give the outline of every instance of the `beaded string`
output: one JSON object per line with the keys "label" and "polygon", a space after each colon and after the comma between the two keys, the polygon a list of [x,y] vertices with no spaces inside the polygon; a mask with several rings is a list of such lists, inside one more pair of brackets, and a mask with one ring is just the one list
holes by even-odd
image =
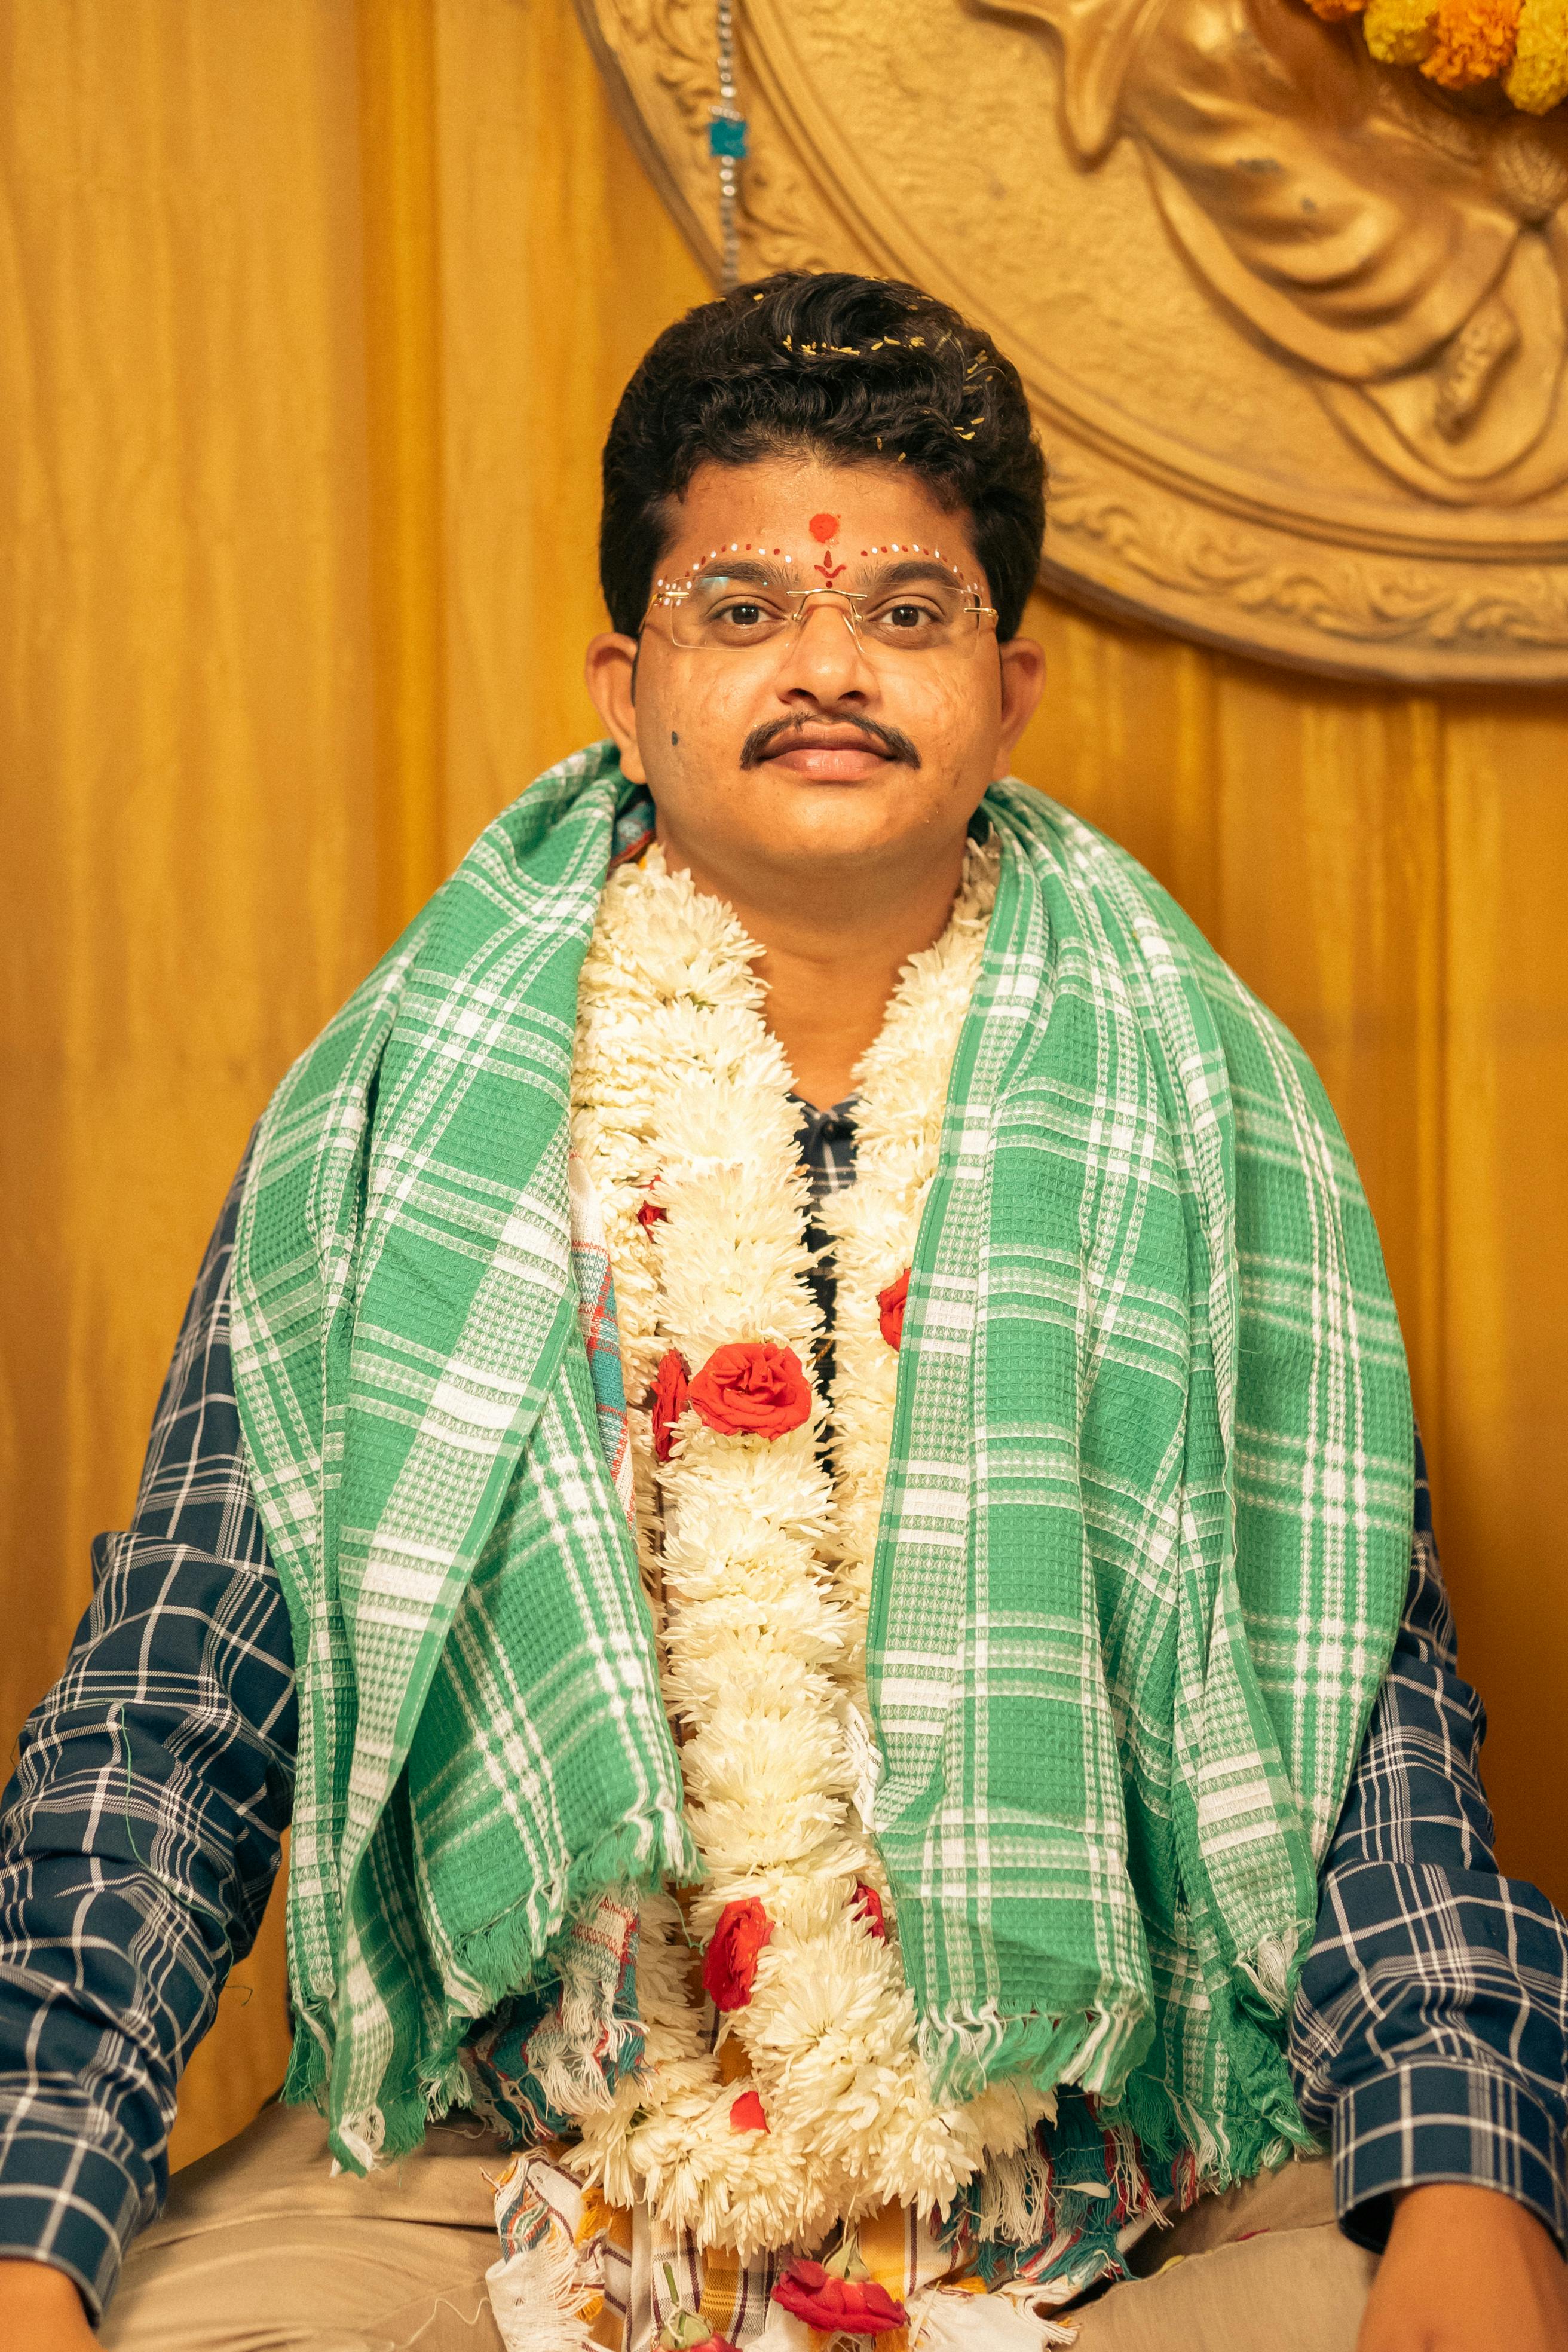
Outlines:
{"label": "beaded string", "polygon": [[747,152],[747,122],[738,107],[734,68],[732,0],[717,0],[717,36],[719,98],[710,113],[709,150],[717,165],[719,177],[722,289],[727,292],[736,289],[740,277],[737,205],[740,165]]}
{"label": "beaded string", "polygon": [[[724,553],[756,552],[761,556],[779,556],[784,552],[778,545],[770,548],[765,544],[731,542],[728,546],[720,545],[691,562],[680,577],[679,593],[685,593],[684,583]],[[936,548],[927,549],[916,542],[892,543],[860,549],[862,558],[892,553],[924,555],[942,563],[963,585],[963,573]],[[679,580],[658,575],[655,583],[656,592],[677,591]],[[785,562],[793,565],[795,560],[792,552],[784,556]]]}

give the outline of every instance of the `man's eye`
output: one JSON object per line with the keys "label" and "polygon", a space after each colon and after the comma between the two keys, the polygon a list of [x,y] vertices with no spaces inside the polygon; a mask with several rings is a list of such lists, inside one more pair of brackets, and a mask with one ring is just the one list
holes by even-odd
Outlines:
{"label": "man's eye", "polygon": [[885,609],[880,617],[885,624],[897,630],[914,631],[929,625],[935,617],[928,609],[917,604],[906,602],[894,604]]}
{"label": "man's eye", "polygon": [[764,608],[756,602],[731,604],[721,608],[718,617],[733,625],[748,628],[759,626],[767,617]]}

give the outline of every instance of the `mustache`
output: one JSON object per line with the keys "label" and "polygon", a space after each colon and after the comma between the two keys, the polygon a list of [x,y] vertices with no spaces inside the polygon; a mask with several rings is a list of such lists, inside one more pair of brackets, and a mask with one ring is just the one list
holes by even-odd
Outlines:
{"label": "mustache", "polygon": [[922,764],[917,746],[900,730],[851,712],[824,712],[810,719],[788,718],[763,723],[750,730],[742,748],[740,765],[743,772],[758,765],[775,750],[782,736],[802,735],[808,727],[853,728],[879,747],[892,760],[919,772]]}

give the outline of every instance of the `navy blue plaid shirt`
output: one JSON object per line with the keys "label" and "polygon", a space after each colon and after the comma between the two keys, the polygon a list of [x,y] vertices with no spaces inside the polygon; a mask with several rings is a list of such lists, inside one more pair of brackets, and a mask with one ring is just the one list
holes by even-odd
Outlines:
{"label": "navy blue plaid shirt", "polygon": [[[290,1802],[297,1723],[289,1621],[252,1497],[232,1388],[228,1286],[237,1184],[205,1261],[161,1400],[131,1528],[96,1542],[94,1595],[61,1677],[26,1726],[0,1824],[0,2252],[44,2260],[69,2273],[96,2314],[112,2289],[127,2242],[162,2202],[178,2082],[231,1968],[249,1951],[278,1867]],[[1567,2239],[1568,1925],[1535,1888],[1500,1876],[1478,1764],[1484,1713],[1457,1669],[1453,1625],[1434,1547],[1426,1481],[1420,1463],[1405,1619],[1321,1881],[1321,1914],[1291,2019],[1290,2059],[1304,2115],[1332,2146],[1341,2224],[1363,2244],[1382,2245],[1397,2189],[1436,2180],[1478,2182],[1516,2198]],[[802,1113],[801,1143],[816,1198],[853,1179],[853,1117],[843,1106]]]}

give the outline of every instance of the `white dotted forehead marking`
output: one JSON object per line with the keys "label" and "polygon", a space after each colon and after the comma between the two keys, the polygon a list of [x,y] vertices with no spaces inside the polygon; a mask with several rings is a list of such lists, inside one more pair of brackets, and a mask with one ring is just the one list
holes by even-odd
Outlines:
{"label": "white dotted forehead marking", "polygon": [[[962,575],[957,567],[936,547],[927,550],[920,542],[891,542],[885,544],[875,544],[860,551],[862,557],[872,557],[889,552],[925,554],[942,563],[962,584]],[[740,543],[731,542],[727,549],[720,545],[689,564],[685,577],[689,579],[723,552],[742,552]],[[662,589],[672,584],[659,574],[655,585]],[[769,551],[764,543],[758,543],[756,552],[766,554]],[[783,554],[783,549],[775,545],[771,551],[775,556]],[[793,552],[784,558],[792,565],[795,560]],[[752,542],[745,542],[745,551],[752,551]]]}

